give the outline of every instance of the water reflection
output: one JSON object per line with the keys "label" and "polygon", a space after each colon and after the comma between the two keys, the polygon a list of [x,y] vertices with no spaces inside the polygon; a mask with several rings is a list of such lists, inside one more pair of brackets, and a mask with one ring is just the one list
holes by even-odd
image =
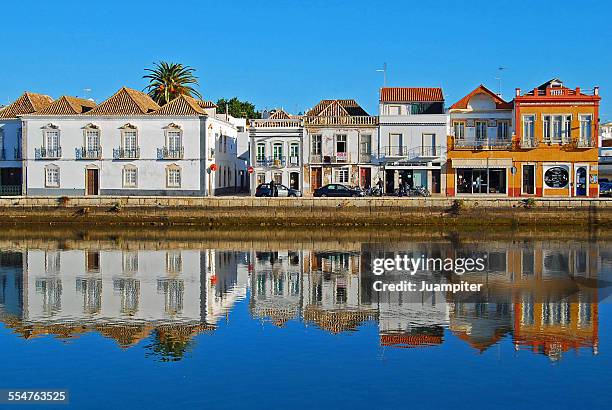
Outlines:
{"label": "water reflection", "polygon": [[[292,247],[290,243],[261,246],[236,243],[229,249],[211,249],[195,244],[183,248],[170,242],[162,246],[138,246],[134,244],[97,247],[85,241],[79,249],[59,249],[53,241],[19,244],[15,250],[0,252],[0,320],[9,328],[26,339],[44,335],[72,338],[87,332],[97,332],[126,348],[143,342],[148,354],[162,360],[178,360],[191,350],[194,336],[203,332],[214,333],[219,322],[225,320],[239,301],[248,297],[248,308],[252,318],[283,327],[291,320],[335,334],[356,331],[367,321],[378,326],[379,346],[404,348],[429,347],[443,344],[446,338],[458,338],[480,353],[509,337],[516,350],[525,349],[559,360],[569,349],[598,352],[598,303],[600,296],[600,273],[609,263],[610,250],[598,242],[557,241],[553,240],[498,241],[458,240],[452,237],[435,240],[379,242],[356,242]],[[487,261],[485,272],[463,275],[461,279],[485,284],[484,292],[471,298],[444,291],[371,294],[362,273],[371,269],[372,258],[397,256],[482,257]],[[440,283],[453,283],[458,277],[438,271],[422,273]]]}

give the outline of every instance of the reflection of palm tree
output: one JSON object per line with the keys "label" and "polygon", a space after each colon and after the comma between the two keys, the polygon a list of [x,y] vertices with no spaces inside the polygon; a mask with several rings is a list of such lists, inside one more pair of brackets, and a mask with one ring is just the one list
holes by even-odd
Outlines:
{"label": "reflection of palm tree", "polygon": [[179,361],[192,349],[192,340],[193,330],[197,331],[197,329],[186,328],[182,326],[168,326],[159,328],[154,331],[152,343],[144,347],[149,351],[148,355],[152,355],[157,357],[162,361]]}

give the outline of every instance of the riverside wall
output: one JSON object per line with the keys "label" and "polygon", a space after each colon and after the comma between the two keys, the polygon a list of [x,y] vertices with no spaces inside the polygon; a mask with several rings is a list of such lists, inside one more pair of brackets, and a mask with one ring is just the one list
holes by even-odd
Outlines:
{"label": "riverside wall", "polygon": [[295,198],[213,197],[200,198],[186,197],[123,197],[102,196],[98,197],[0,197],[0,225],[45,224],[143,225],[169,225],[298,226],[311,226],[444,225],[507,225],[573,226],[594,225],[602,227],[612,227],[612,199],[590,199],[538,198],[529,203],[514,198]]}

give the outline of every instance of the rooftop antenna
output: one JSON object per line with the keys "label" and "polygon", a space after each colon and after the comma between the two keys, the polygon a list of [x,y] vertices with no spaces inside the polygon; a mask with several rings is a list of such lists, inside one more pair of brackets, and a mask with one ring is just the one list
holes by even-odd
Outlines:
{"label": "rooftop antenna", "polygon": [[495,80],[498,80],[499,84],[498,95],[501,99],[502,95],[502,71],[506,69],[506,67],[498,67],[498,71],[499,73],[498,77],[495,77]]}
{"label": "rooftop antenna", "polygon": [[382,72],[383,74],[383,87],[386,87],[387,83],[387,62],[383,63],[383,67],[384,68],[375,70],[378,72]]}
{"label": "rooftop antenna", "polygon": [[83,89],[84,93],[84,97],[82,98],[87,99],[91,99],[89,98],[88,97],[88,93],[89,93],[93,90],[90,88],[85,88]]}

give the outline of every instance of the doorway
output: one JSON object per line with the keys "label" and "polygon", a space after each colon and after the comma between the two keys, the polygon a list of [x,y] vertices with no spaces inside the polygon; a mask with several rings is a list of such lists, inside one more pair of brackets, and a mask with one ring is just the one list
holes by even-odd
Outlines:
{"label": "doorway", "polygon": [[369,189],[371,186],[371,168],[360,168],[360,184],[361,188],[365,189]]}
{"label": "doorway", "polygon": [[311,171],[311,189],[314,190],[321,187],[322,185],[322,169],[320,168],[312,168]]}
{"label": "doorway", "polygon": [[297,172],[292,172],[290,173],[289,182],[289,187],[292,189],[299,190],[299,173]]}
{"label": "doorway", "polygon": [[99,169],[88,168],[86,171],[86,195],[99,195]]}
{"label": "doorway", "polygon": [[582,166],[576,169],[576,179],[575,177],[576,185],[576,189],[575,196],[587,196],[587,171],[586,167]]}

